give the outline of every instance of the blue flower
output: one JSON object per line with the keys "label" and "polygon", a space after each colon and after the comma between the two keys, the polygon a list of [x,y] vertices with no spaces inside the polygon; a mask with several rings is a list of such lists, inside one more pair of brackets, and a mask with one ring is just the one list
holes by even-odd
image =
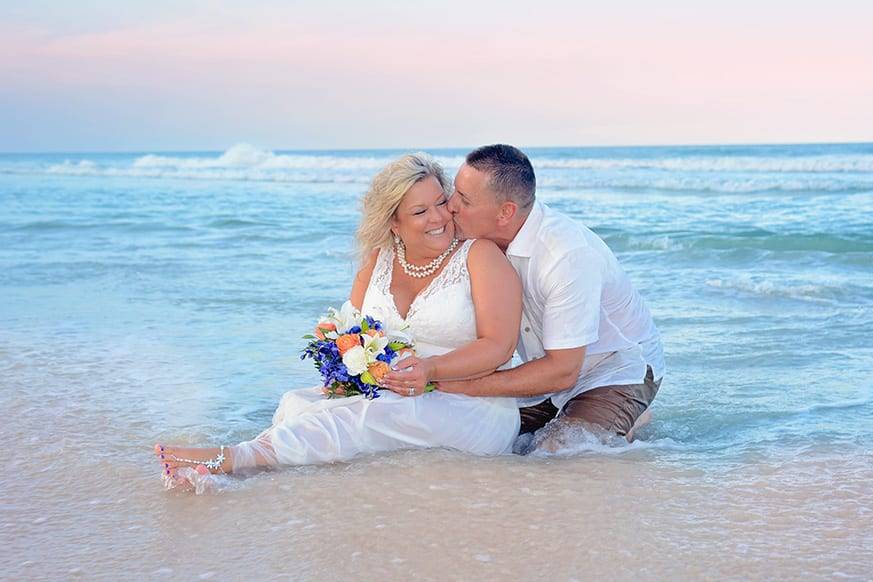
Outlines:
{"label": "blue flower", "polygon": [[377,331],[381,331],[383,327],[381,322],[368,315],[363,318],[367,323],[369,329],[373,329]]}

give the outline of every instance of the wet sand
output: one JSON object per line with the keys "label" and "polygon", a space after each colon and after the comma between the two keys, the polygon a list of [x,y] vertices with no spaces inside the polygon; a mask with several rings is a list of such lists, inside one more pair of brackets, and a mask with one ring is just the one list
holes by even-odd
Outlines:
{"label": "wet sand", "polygon": [[23,447],[32,453],[11,458],[6,468],[32,478],[6,479],[0,535],[4,549],[3,570],[6,579],[137,578],[170,575],[184,579],[355,579],[605,579],[733,578],[746,579],[813,577],[868,579],[873,563],[873,458],[844,461],[839,454],[819,451],[775,464],[752,463],[711,473],[660,462],[656,449],[632,448],[614,456],[592,453],[563,457],[475,458],[446,451],[415,451],[362,459],[350,464],[286,469],[229,480],[219,494],[199,496],[162,490],[148,451],[131,432],[120,431],[116,455],[89,449],[75,437]]}

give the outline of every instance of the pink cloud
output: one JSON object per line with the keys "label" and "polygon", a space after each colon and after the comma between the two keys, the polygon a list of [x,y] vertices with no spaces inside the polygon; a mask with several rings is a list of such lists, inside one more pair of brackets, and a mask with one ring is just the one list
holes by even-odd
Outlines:
{"label": "pink cloud", "polygon": [[[192,110],[200,123],[225,124],[236,114],[268,133],[304,135],[355,135],[361,144],[376,134],[393,140],[405,128],[414,128],[423,143],[470,143],[501,130],[526,143],[718,141],[801,135],[873,135],[873,121],[856,121],[873,99],[873,42],[857,18],[833,32],[823,30],[814,13],[762,11],[754,21],[731,12],[703,15],[686,10],[660,11],[642,6],[631,12],[577,10],[569,16],[533,11],[529,23],[508,19],[415,23],[374,19],[365,25],[350,19],[321,24],[311,17],[253,18],[238,26],[189,18],[87,34],[51,35],[35,29],[0,30],[0,84],[44,95],[70,91],[86,102],[88,95],[118,94],[118,108],[133,94],[182,120]],[[391,128],[402,117],[402,128]]]}

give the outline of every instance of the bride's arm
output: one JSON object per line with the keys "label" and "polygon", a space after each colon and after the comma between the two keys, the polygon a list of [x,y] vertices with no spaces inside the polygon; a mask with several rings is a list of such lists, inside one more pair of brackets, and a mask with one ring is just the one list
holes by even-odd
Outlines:
{"label": "bride's arm", "polygon": [[490,373],[511,359],[517,345],[522,311],[522,289],[520,279],[507,258],[497,245],[490,240],[481,239],[474,242],[469,251],[468,262],[477,326],[477,339],[451,352],[426,359],[434,366],[430,380],[444,380],[482,376]]}
{"label": "bride's arm", "polygon": [[477,339],[461,347],[442,355],[414,360],[414,370],[409,372],[392,372],[383,379],[385,383],[403,390],[405,386],[430,381],[477,377],[491,373],[511,358],[517,344],[522,309],[521,284],[518,276],[503,253],[493,242],[480,239],[473,243],[468,256],[468,269],[470,273],[472,293],[477,325]]}
{"label": "bride's arm", "polygon": [[359,310],[362,308],[364,297],[372,275],[379,252],[377,248],[370,255],[357,273],[352,285],[350,296],[350,300],[353,306]]}

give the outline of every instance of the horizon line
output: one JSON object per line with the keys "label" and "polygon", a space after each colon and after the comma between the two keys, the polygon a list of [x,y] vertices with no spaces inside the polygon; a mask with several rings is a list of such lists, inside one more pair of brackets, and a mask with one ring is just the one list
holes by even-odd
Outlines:
{"label": "horizon line", "polygon": [[[237,145],[246,144],[271,152],[314,153],[339,152],[372,152],[421,151],[472,150],[485,144],[477,146],[404,147],[378,147],[374,148],[360,147],[316,148],[272,148],[261,146],[246,140],[240,140],[222,149],[134,149],[110,150],[0,150],[0,155],[73,155],[96,154],[147,154],[151,153],[166,154],[222,153]],[[620,149],[635,148],[640,149],[710,147],[753,147],[873,145],[873,140],[857,141],[766,142],[699,142],[652,144],[570,145],[535,145],[515,146],[522,150],[567,149]]]}

